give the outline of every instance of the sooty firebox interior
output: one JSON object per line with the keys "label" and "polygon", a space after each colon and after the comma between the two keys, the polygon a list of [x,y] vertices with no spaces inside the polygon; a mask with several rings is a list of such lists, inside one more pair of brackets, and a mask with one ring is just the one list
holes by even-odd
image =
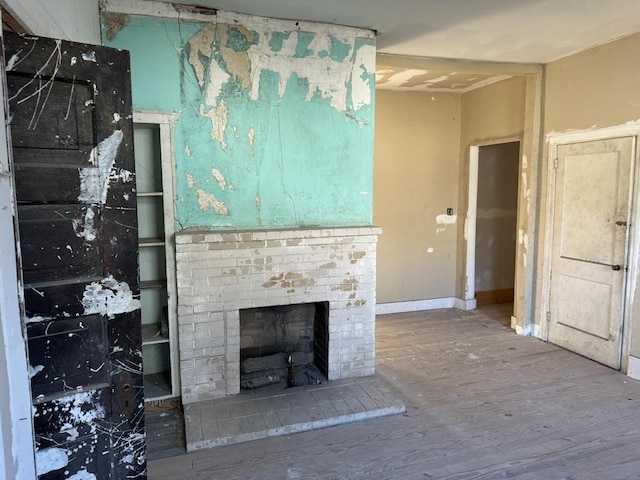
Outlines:
{"label": "sooty firebox interior", "polygon": [[328,362],[329,332],[328,328],[329,302],[318,302],[301,304],[277,306],[240,310],[240,389],[254,389],[271,385],[285,388],[322,383],[327,380]]}

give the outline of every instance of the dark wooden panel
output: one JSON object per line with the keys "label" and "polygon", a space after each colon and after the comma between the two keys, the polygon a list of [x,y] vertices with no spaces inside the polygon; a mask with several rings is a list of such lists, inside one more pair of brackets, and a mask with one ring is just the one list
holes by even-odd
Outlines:
{"label": "dark wooden panel", "polygon": [[78,205],[63,205],[39,206],[25,205],[18,208],[23,275],[25,283],[54,281],[77,278],[79,276],[98,276],[101,272],[100,252],[96,240],[100,233],[101,216],[98,206]]}
{"label": "dark wooden panel", "polygon": [[54,78],[41,75],[37,78],[9,72],[7,76],[8,96],[13,105],[20,105],[19,109],[14,108],[11,119],[12,139],[14,150],[14,161],[19,164],[24,162],[54,164],[58,163],[91,166],[91,152],[95,144],[93,107],[95,103],[93,97],[94,85],[89,83],[80,83],[73,78],[65,78],[58,74]]}
{"label": "dark wooden panel", "polygon": [[105,401],[109,394],[108,388],[84,392],[73,393],[55,400],[41,403],[34,406],[34,426],[36,437],[36,444],[39,450],[57,449],[64,445],[64,451],[70,452],[67,465],[63,468],[40,476],[38,480],[63,480],[77,473],[86,478],[94,478],[87,474],[92,474],[97,478],[101,478],[101,472],[109,472],[111,457],[107,454],[111,446],[111,436],[103,434],[110,430],[111,415],[108,409],[104,407]]}
{"label": "dark wooden panel", "polygon": [[99,384],[109,384],[111,371],[107,358],[106,332],[103,317],[99,315],[85,316],[80,319],[60,319],[44,322],[27,324],[29,360],[32,370],[31,386],[34,397],[54,395],[66,391],[86,390],[89,386]]}
{"label": "dark wooden panel", "polygon": [[19,204],[31,203],[36,204],[59,203],[77,203],[81,193],[81,183],[77,168],[73,167],[71,168],[62,166],[57,168],[45,167],[16,166],[16,175],[15,179],[17,200]]}

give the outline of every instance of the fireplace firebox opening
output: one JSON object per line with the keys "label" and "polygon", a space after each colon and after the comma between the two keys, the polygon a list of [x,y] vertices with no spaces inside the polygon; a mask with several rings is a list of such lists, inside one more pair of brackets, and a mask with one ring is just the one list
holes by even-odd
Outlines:
{"label": "fireplace firebox opening", "polygon": [[278,386],[285,388],[324,383],[328,378],[329,330],[328,325],[329,313],[329,301],[301,304],[273,306],[240,310],[240,389],[254,389],[269,386]]}

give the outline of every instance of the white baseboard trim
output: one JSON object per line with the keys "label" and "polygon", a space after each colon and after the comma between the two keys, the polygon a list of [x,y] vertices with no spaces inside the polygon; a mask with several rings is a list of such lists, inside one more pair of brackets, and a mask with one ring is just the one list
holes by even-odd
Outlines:
{"label": "white baseboard trim", "polygon": [[629,355],[628,361],[627,376],[628,376],[636,380],[640,380],[640,358]]}
{"label": "white baseboard trim", "polygon": [[446,297],[444,298],[399,302],[376,304],[376,315],[380,315],[421,311],[451,308],[457,308],[465,310],[470,310],[476,308],[476,303],[475,299],[469,300],[465,300],[454,297]]}

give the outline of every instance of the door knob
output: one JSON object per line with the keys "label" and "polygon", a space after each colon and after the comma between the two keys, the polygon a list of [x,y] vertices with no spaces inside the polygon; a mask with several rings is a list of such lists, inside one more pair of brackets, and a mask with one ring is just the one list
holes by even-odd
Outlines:
{"label": "door knob", "polygon": [[617,271],[621,270],[621,265],[613,265],[611,266],[612,270]]}

